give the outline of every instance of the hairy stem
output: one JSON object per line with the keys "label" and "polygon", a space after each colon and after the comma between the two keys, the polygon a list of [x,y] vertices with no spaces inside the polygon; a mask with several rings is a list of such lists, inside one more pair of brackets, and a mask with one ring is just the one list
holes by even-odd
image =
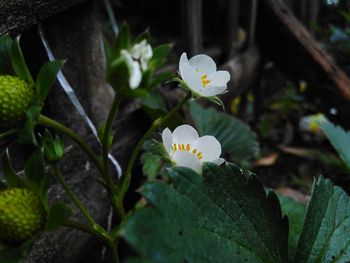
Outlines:
{"label": "hairy stem", "polygon": [[130,185],[131,177],[132,170],[139,154],[145,141],[159,128],[171,118],[176,112],[180,110],[183,105],[191,98],[191,93],[188,93],[181,101],[178,105],[177,105],[169,112],[164,116],[157,119],[153,122],[151,126],[148,130],[139,141],[134,150],[130,158],[126,171],[123,175],[120,181],[119,196],[118,201],[120,201],[119,206],[123,207],[122,203],[125,195],[128,190]]}
{"label": "hairy stem", "polygon": [[81,147],[81,148],[90,158],[96,165],[99,171],[100,171],[102,175],[104,171],[103,166],[101,161],[94,151],[89,145],[84,142],[82,138],[73,131],[62,124],[50,118],[43,115],[39,115],[38,122],[40,124],[45,126],[50,127],[59,132],[65,135],[71,139]]}

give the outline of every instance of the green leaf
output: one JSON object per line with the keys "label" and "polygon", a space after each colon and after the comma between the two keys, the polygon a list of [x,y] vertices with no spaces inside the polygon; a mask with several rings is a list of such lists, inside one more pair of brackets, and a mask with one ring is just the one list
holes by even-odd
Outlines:
{"label": "green leaf", "polygon": [[128,84],[130,75],[129,70],[126,63],[123,59],[119,58],[119,59],[114,60],[111,64],[108,69],[107,78],[108,81],[111,85],[119,94],[124,92],[123,90]]}
{"label": "green leaf", "polygon": [[0,37],[0,75],[7,75],[7,74],[11,75],[14,73],[12,67],[11,62],[11,58],[10,54],[12,42],[13,42],[12,38],[8,35],[4,35]]}
{"label": "green leaf", "polygon": [[27,160],[25,164],[25,178],[29,189],[31,190],[39,196],[45,206],[46,209],[47,207],[47,199],[48,177],[45,170],[45,169],[43,153],[41,149],[37,149]]}
{"label": "green leaf", "polygon": [[6,181],[6,184],[10,187],[21,187],[25,186],[25,183],[23,179],[19,176],[16,173],[13,169],[11,164],[8,150],[6,150],[2,160],[2,166]]}
{"label": "green leaf", "polygon": [[144,153],[141,158],[141,159],[143,166],[143,173],[147,176],[149,181],[152,181],[156,179],[156,176],[160,174],[162,169],[164,165],[169,163],[172,162],[168,159],[168,155],[162,143],[153,140],[149,140],[144,143],[143,148],[145,152]]}
{"label": "green leaf", "polygon": [[241,121],[233,117],[221,112],[219,112],[213,109],[205,109],[195,103],[190,103],[190,112],[198,130],[201,135],[211,135],[216,137],[221,144],[223,149],[223,152],[229,155],[230,159],[240,163],[248,160],[255,159],[260,153],[258,141],[257,142],[255,133],[245,124]]}
{"label": "green leaf", "polygon": [[289,254],[289,260],[293,262],[294,260],[296,250],[300,236],[302,232],[304,221],[306,208],[304,204],[297,202],[290,198],[279,194],[276,196],[278,196],[282,210],[282,214],[288,216],[289,226],[289,250],[288,248]]}
{"label": "green leaf", "polygon": [[141,158],[141,159],[143,165],[143,169],[142,167],[143,172],[147,177],[149,181],[157,180],[156,179],[157,175],[159,175],[161,170],[162,166],[161,158],[159,156],[149,153],[144,153]]}
{"label": "green leaf", "polygon": [[35,127],[37,123],[37,119],[40,114],[42,109],[42,105],[37,104],[33,104],[35,105],[30,106],[26,113],[26,120],[22,129],[20,130],[18,138],[18,142],[22,144],[37,144],[37,143],[34,131]]}
{"label": "green leaf", "polygon": [[159,90],[153,90],[152,92],[151,90],[147,97],[144,97],[140,98],[141,103],[146,106],[147,106],[152,109],[159,109],[165,111],[167,110],[165,100]]}
{"label": "green leaf", "polygon": [[149,62],[149,67],[154,70],[162,66],[165,61],[171,50],[173,45],[171,44],[164,44],[159,46],[158,46],[153,49],[153,54],[152,58]]}
{"label": "green leaf", "polygon": [[165,262],[169,263],[188,262],[204,263],[211,262],[223,263],[258,262],[287,262],[288,230],[288,222],[282,218],[278,199],[274,193],[270,192],[267,196],[261,183],[254,175],[246,179],[239,168],[231,164],[223,169],[213,164],[207,164],[204,168],[203,177],[186,168],[176,168],[169,171],[174,187],[163,183],[151,183],[144,186],[143,194],[150,205],[138,210],[125,224],[122,233],[127,242],[137,251],[144,262]]}
{"label": "green leaf", "polygon": [[115,58],[119,57],[121,49],[129,49],[131,45],[131,36],[130,31],[128,26],[124,24],[121,28],[118,34],[114,47],[114,53],[113,57]]}
{"label": "green leaf", "polygon": [[50,231],[62,225],[73,215],[73,211],[70,207],[63,203],[54,203],[51,208],[50,206],[46,223],[46,230]]}
{"label": "green leaf", "polygon": [[326,122],[321,125],[321,128],[328,139],[339,154],[341,159],[344,161],[348,168],[350,168],[350,133],[345,131],[344,129],[338,126],[336,126],[329,122]]}
{"label": "green leaf", "polygon": [[36,84],[36,90],[42,101],[44,101],[48,94],[53,84],[56,79],[58,73],[62,68],[64,64],[64,61],[50,61],[43,65],[40,70],[37,77]]}
{"label": "green leaf", "polygon": [[15,72],[18,77],[24,80],[31,85],[34,86],[35,84],[29,70],[27,66],[22,52],[19,43],[19,37],[18,37],[12,42],[11,49],[11,60],[12,66]]}
{"label": "green leaf", "polygon": [[348,195],[339,187],[334,186],[330,180],[319,177],[314,183],[310,201],[307,207],[305,221],[302,234],[298,246],[295,262],[301,263],[306,262],[312,263],[315,262],[350,262],[350,237],[349,233],[350,225],[350,200]]}
{"label": "green leaf", "polygon": [[175,75],[175,73],[171,72],[165,72],[157,75],[152,78],[149,83],[147,89],[152,90],[155,88],[156,88],[163,83],[172,79]]}

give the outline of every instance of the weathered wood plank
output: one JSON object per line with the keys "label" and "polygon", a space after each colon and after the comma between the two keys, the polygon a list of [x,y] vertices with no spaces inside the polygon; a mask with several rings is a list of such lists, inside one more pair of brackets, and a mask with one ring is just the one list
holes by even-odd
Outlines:
{"label": "weathered wood plank", "polygon": [[286,70],[287,74],[291,75],[297,78],[306,80],[319,89],[324,91],[330,89],[341,94],[345,99],[350,100],[350,81],[346,74],[337,65],[329,54],[324,50],[320,46],[307,30],[293,15],[286,5],[282,0],[264,0],[259,2],[258,30],[259,42],[264,52],[270,56],[280,66]]}
{"label": "weathered wood plank", "polygon": [[0,0],[0,35],[7,33],[11,33],[16,34],[33,25],[38,23],[38,22],[50,17],[53,15],[65,10],[80,3],[87,1],[88,0]]}

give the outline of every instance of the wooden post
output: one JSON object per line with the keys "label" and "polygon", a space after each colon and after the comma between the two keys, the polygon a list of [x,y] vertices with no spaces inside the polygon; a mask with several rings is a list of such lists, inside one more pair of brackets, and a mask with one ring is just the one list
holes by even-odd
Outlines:
{"label": "wooden post", "polygon": [[320,8],[320,0],[310,0],[310,21],[314,23],[317,23],[318,21],[319,12]]}
{"label": "wooden post", "polygon": [[189,55],[193,55],[199,53],[202,49],[202,0],[183,0],[183,10],[184,14],[183,31],[184,37],[186,41],[186,45]]}
{"label": "wooden post", "polygon": [[254,45],[255,41],[256,26],[257,18],[258,0],[251,0],[250,5],[251,3],[250,10],[250,16],[249,33],[248,44],[250,47]]}
{"label": "wooden post", "polygon": [[236,54],[237,50],[235,50],[236,45],[234,44],[237,40],[239,27],[238,25],[239,19],[239,4],[240,0],[227,0],[226,2],[227,6],[226,19],[226,25],[225,23],[226,32],[225,39],[223,45],[222,61],[226,61],[232,56]]}

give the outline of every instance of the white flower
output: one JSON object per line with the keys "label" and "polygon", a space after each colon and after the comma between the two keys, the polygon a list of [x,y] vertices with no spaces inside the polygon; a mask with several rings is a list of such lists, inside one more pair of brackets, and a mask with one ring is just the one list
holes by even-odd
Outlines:
{"label": "white flower", "polygon": [[230,74],[226,71],[218,71],[215,63],[211,57],[202,54],[194,56],[189,61],[185,52],[181,56],[179,63],[179,72],[181,77],[190,89],[201,96],[206,97],[210,97],[215,96],[221,94],[225,92],[227,88],[227,84],[230,79]]}
{"label": "white flower", "polygon": [[139,60],[141,65],[141,69],[144,71],[148,70],[147,69],[149,60],[152,58],[153,54],[153,52],[151,46],[146,42],[148,41],[144,40],[139,43],[134,45],[130,51],[131,56],[136,60]]}
{"label": "white flower", "polygon": [[129,85],[131,89],[136,89],[140,84],[142,80],[142,72],[146,71],[148,67],[148,61],[153,57],[153,52],[151,47],[145,39],[139,43],[135,44],[129,51],[125,50],[121,50],[121,55],[127,65],[129,72],[130,76],[129,81]]}
{"label": "white flower", "polygon": [[188,125],[183,125],[176,128],[173,133],[167,128],[163,130],[162,135],[163,144],[171,159],[177,166],[182,166],[187,167],[192,169],[198,173],[201,173],[202,169],[202,164],[205,162],[212,162],[218,165],[222,164],[225,160],[222,158],[220,158],[221,152],[221,145],[215,137],[211,136],[205,136],[199,137],[198,133],[192,126]]}

